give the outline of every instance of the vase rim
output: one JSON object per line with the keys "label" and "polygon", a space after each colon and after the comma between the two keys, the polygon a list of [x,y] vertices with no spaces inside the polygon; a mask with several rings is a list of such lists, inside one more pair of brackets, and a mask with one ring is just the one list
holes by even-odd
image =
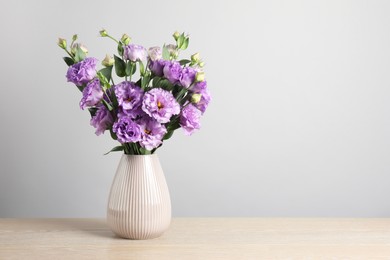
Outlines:
{"label": "vase rim", "polygon": [[147,154],[143,155],[137,154],[126,154],[124,153],[121,155],[126,156],[135,156],[146,157],[158,155],[156,153],[152,154]]}

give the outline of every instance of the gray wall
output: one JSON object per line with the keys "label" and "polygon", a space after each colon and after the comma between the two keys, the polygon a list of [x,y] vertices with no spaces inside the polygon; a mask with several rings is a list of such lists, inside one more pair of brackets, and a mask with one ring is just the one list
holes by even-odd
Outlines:
{"label": "gray wall", "polygon": [[90,50],[90,55],[102,59],[106,53],[115,52],[115,46],[111,41],[97,37],[102,27],[118,37],[124,32],[130,34],[136,43],[152,46],[171,41],[171,34],[176,30],[189,32],[191,36],[190,48],[183,55],[200,51],[206,62],[206,75],[214,99],[202,121],[203,128],[189,139],[179,131],[158,151],[171,192],[174,216],[390,216],[390,147],[390,36],[390,1],[154,1],[32,1],[14,0],[4,2],[0,10],[1,121],[0,138],[0,217],[104,217],[109,189],[121,154],[102,155],[116,144],[107,136],[96,137],[89,123],[89,114],[78,109],[80,95],[73,85],[65,81],[66,66],[61,59],[63,52],[56,46],[57,36],[70,38],[76,32]]}

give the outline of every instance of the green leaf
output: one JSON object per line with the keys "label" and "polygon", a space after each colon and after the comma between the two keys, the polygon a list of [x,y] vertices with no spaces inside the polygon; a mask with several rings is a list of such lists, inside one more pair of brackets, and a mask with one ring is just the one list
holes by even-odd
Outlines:
{"label": "green leaf", "polygon": [[145,73],[145,68],[143,63],[142,62],[141,60],[139,63],[139,67],[141,75],[143,76]]}
{"label": "green leaf", "polygon": [[173,87],[172,93],[175,98],[179,97],[179,94],[180,96],[182,89],[183,91],[183,87],[176,85]]}
{"label": "green leaf", "polygon": [[117,98],[115,94],[115,91],[111,91],[110,100],[111,100],[114,107],[118,107],[118,103]]}
{"label": "green leaf", "polygon": [[162,142],[159,146],[151,150],[151,154],[153,154],[157,149],[163,145],[163,144]]}
{"label": "green leaf", "polygon": [[64,60],[67,65],[70,66],[74,64],[74,60],[72,58],[68,57],[63,57]]}
{"label": "green leaf", "polygon": [[99,74],[99,72],[107,79],[108,83],[111,79],[112,75],[112,70],[113,66],[109,66],[109,67],[104,68],[98,71]]}
{"label": "green leaf", "polygon": [[141,79],[142,81],[141,77],[135,84],[137,86],[141,86]]}
{"label": "green leaf", "polygon": [[144,155],[152,154],[150,153],[152,152],[142,147],[140,147],[140,149],[139,149],[141,154]]}
{"label": "green leaf", "polygon": [[182,44],[183,45],[185,38],[184,34],[183,33],[178,37],[177,42],[177,47],[181,49]]}
{"label": "green leaf", "polygon": [[91,117],[95,116],[96,112],[97,112],[97,108],[93,107],[89,108],[88,109],[90,113]]}
{"label": "green leaf", "polygon": [[86,55],[84,51],[78,46],[76,50],[75,56],[74,58],[75,62],[79,62],[85,59]]}
{"label": "green leaf", "polygon": [[169,60],[170,58],[170,54],[167,47],[165,45],[163,46],[162,55],[164,60]]}
{"label": "green leaf", "polygon": [[154,87],[158,87],[159,85],[160,80],[161,82],[161,77],[156,76],[156,77],[153,78],[152,86]]}
{"label": "green leaf", "polygon": [[141,88],[144,90],[148,85],[150,81],[150,75],[147,75],[141,78]]}
{"label": "green leaf", "polygon": [[163,140],[166,140],[172,137],[174,130],[170,130],[172,131],[169,131],[164,135]]}
{"label": "green leaf", "polygon": [[112,130],[111,128],[110,130],[110,134],[112,138],[112,139],[117,140],[117,136]]}
{"label": "green leaf", "polygon": [[118,53],[121,57],[122,55],[123,57],[124,51],[123,45],[120,41],[117,48],[118,52]]}
{"label": "green leaf", "polygon": [[180,124],[178,119],[175,120],[175,119],[170,122],[172,123],[169,123],[166,127],[168,131],[169,133],[169,131],[173,131],[179,128],[180,128]]}
{"label": "green leaf", "polygon": [[122,146],[117,146],[113,148],[108,152],[103,155],[105,155],[110,154],[108,153],[119,151],[123,151],[124,149],[125,148],[121,145]]}
{"label": "green leaf", "polygon": [[180,65],[185,65],[191,62],[191,60],[184,59],[179,61]]}
{"label": "green leaf", "polygon": [[174,89],[174,85],[167,80],[167,79],[159,77],[155,77],[153,78],[152,87],[159,87],[164,89],[170,91]]}
{"label": "green leaf", "polygon": [[115,67],[115,71],[118,77],[124,77],[126,74],[126,65],[124,61],[120,58],[118,56],[114,55],[115,64],[114,62]]}
{"label": "green leaf", "polygon": [[163,140],[166,140],[172,137],[173,133],[176,129],[180,128],[180,123],[178,119],[179,118],[176,118],[171,121],[171,122],[166,125],[167,133],[164,135]]}
{"label": "green leaf", "polygon": [[162,88],[168,91],[172,91],[174,89],[174,85],[171,83],[166,79],[163,79],[159,81],[158,87]]}
{"label": "green leaf", "polygon": [[113,110],[113,107],[104,99],[102,99],[103,103],[108,110],[111,111]]}
{"label": "green leaf", "polygon": [[187,48],[189,44],[189,37],[186,37],[181,47],[179,47],[183,50],[187,49]]}
{"label": "green leaf", "polygon": [[97,75],[99,79],[101,86],[103,86],[103,89],[104,91],[111,88],[111,87],[110,83],[109,83],[107,78],[99,71],[98,73],[97,71]]}
{"label": "green leaf", "polygon": [[80,85],[82,86],[76,85],[77,87],[80,91],[80,92],[84,92],[83,91],[85,87],[85,85]]}
{"label": "green leaf", "polygon": [[136,65],[135,63],[130,61],[130,62],[127,63],[126,66],[125,72],[127,76],[129,76],[133,75],[136,71]]}

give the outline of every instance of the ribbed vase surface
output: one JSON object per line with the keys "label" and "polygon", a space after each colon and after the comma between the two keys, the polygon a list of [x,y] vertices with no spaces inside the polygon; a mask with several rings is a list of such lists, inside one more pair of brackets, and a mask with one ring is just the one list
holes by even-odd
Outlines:
{"label": "ribbed vase surface", "polygon": [[148,239],[155,238],[159,236],[168,229],[171,221],[171,204],[170,197],[164,174],[157,155],[129,155],[123,154],[116,172],[111,189],[109,197],[107,213],[107,223],[114,233],[123,238],[136,239]]}

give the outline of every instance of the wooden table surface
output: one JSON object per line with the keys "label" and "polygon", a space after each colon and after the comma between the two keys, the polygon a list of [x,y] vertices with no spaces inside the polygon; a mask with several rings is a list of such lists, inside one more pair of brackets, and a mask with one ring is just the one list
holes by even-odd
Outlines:
{"label": "wooden table surface", "polygon": [[0,259],[77,259],[209,259],[390,259],[390,219],[349,219],[345,218],[333,219],[309,218],[174,218],[170,228],[161,238],[139,241],[122,239],[115,236],[108,228],[104,219],[0,219]]}

